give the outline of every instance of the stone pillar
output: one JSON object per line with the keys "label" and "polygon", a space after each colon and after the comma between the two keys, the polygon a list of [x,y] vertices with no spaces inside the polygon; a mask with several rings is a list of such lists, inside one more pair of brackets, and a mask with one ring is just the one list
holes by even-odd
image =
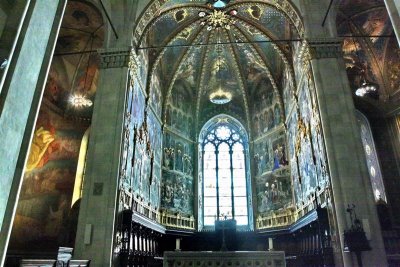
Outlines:
{"label": "stone pillar", "polygon": [[399,45],[400,47],[400,1],[396,0],[385,0],[385,4],[391,20]]}
{"label": "stone pillar", "polygon": [[126,47],[99,51],[101,58],[101,67],[92,120],[90,141],[88,147],[86,174],[84,184],[84,189],[80,209],[74,255],[75,259],[90,259],[94,266],[112,266],[115,222],[118,205],[117,201],[121,148],[123,140],[124,113],[129,71],[128,66],[131,49]]}
{"label": "stone pillar", "polygon": [[17,43],[16,49],[9,67],[6,78],[1,91],[0,104],[0,227],[0,266],[3,265],[16,208],[26,159],[43,90],[53,53],[66,2],[66,0],[43,0],[32,2],[29,6],[20,37]]}
{"label": "stone pillar", "polygon": [[359,131],[355,117],[355,109],[342,55],[342,41],[334,38],[326,38],[322,39],[308,39],[309,57],[315,84],[315,88],[320,109],[321,120],[330,172],[336,223],[339,234],[335,252],[335,265],[340,266],[357,266],[354,253],[343,253],[344,243],[344,231],[350,228],[351,224],[346,208],[348,204],[354,204],[359,219],[367,221],[371,229],[370,240],[371,251],[362,252],[362,257],[364,264],[370,266],[387,266],[386,256],[381,233],[371,185],[369,178]]}

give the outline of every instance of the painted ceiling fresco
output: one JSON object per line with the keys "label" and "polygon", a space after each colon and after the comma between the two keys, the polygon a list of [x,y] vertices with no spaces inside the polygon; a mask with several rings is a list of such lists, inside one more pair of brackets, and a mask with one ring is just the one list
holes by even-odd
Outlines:
{"label": "painted ceiling fresco", "polygon": [[98,9],[89,3],[80,1],[69,1],[63,20],[56,46],[55,52],[44,94],[46,100],[54,105],[64,114],[76,117],[87,118],[91,118],[92,107],[74,108],[69,101],[72,94],[80,94],[85,96],[93,102],[97,87],[99,59],[95,50],[102,47],[104,36],[104,26],[102,16]]}
{"label": "painted ceiling fresco", "polygon": [[[162,103],[160,107],[153,103],[163,121],[167,120],[168,107],[174,94],[184,86],[187,93],[193,97],[192,109],[197,132],[204,123],[214,116],[223,113],[231,115],[241,121],[247,129],[251,129],[252,109],[249,105],[255,98],[259,97],[260,86],[269,88],[272,94],[281,94],[280,86],[285,68],[291,60],[290,43],[276,42],[278,40],[297,38],[295,29],[284,14],[266,3],[232,1],[223,9],[215,9],[204,1],[175,0],[165,1],[159,14],[143,30],[143,34],[136,37],[139,51],[146,51],[149,57],[149,66],[151,81],[146,88],[150,95],[158,94],[151,92],[159,90],[161,95]],[[228,104],[219,105],[210,102],[210,95],[221,87],[223,91],[232,95],[232,99]]]}
{"label": "painted ceiling fresco", "polygon": [[384,113],[390,112],[391,107],[399,103],[400,73],[400,52],[386,8],[383,0],[341,0],[337,21],[339,35],[345,36],[343,48],[344,57],[350,82],[352,89],[355,90],[360,83],[360,73],[364,70],[367,80],[379,84],[379,100],[375,100],[367,99],[374,105]]}
{"label": "painted ceiling fresco", "polygon": [[[10,243],[10,250],[20,253],[30,253],[34,251],[42,253],[53,253],[60,245],[67,246],[73,246],[74,242],[80,202],[71,202],[73,193],[82,138],[89,126],[88,120],[91,116],[91,108],[85,109],[73,109],[68,104],[68,100],[72,92],[85,93],[92,101],[96,92],[98,69],[98,59],[93,53],[81,53],[102,47],[103,37],[103,25],[102,16],[96,8],[87,2],[70,0],[67,4],[55,51],[44,93],[44,98],[39,111],[24,175]],[[76,116],[85,120],[75,120]]]}

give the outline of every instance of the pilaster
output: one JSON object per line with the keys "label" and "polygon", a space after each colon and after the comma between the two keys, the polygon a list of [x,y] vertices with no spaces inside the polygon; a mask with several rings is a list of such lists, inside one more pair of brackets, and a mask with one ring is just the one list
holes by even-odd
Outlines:
{"label": "pilaster", "polygon": [[400,47],[400,2],[397,0],[385,0],[385,4],[391,20],[393,28],[397,38]]}
{"label": "pilaster", "polygon": [[344,252],[344,231],[350,228],[351,224],[346,208],[348,204],[354,204],[359,218],[365,223],[364,227],[369,237],[372,250],[363,252],[363,262],[369,266],[387,266],[387,262],[371,186],[366,165],[359,131],[355,117],[355,109],[341,51],[341,40],[336,38],[309,38],[306,45],[305,60],[310,62],[315,84],[317,98],[319,103],[321,120],[325,141],[327,156],[330,170],[331,186],[333,197],[333,204],[339,240],[336,240],[336,266],[356,266],[356,260],[353,254]]}
{"label": "pilaster", "polygon": [[4,83],[1,89],[0,106],[0,224],[0,267],[4,262],[22,181],[23,172],[38,111],[42,96],[44,85],[46,80],[65,7],[66,0],[43,0],[39,1],[31,1],[16,46]]}
{"label": "pilaster", "polygon": [[[81,203],[74,257],[78,259],[91,259],[94,266],[112,266],[114,241],[115,222],[118,205],[117,201],[121,150],[121,145],[124,140],[123,134],[126,94],[128,86],[129,68],[130,63],[131,49],[127,47],[99,50],[101,61],[100,77],[94,105],[91,134],[88,148],[86,172],[83,195]],[[135,71],[132,67],[130,71]]]}

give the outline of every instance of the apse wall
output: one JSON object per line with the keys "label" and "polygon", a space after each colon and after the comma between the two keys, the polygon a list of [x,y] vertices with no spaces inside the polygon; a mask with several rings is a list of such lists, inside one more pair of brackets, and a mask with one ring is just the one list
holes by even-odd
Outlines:
{"label": "apse wall", "polygon": [[[309,63],[304,65],[305,58],[295,57],[294,64],[294,68],[297,85],[294,93],[286,91],[291,90],[290,86],[287,86],[284,93],[288,107],[286,110],[286,121],[288,132],[288,140],[290,160],[291,172],[294,189],[295,201],[298,207],[305,205],[311,201],[315,195],[318,195],[326,189],[329,183],[329,176],[325,149],[317,99]],[[300,55],[301,43],[298,43],[294,48],[295,54]]]}
{"label": "apse wall", "polygon": [[161,202],[161,206],[167,213],[178,214],[188,217],[194,215],[194,180],[193,176],[194,172],[194,152],[195,145],[193,140],[194,130],[194,107],[192,104],[192,99],[188,89],[184,83],[176,83],[174,87],[172,95],[168,99],[166,107],[166,117],[164,133],[163,162],[162,172],[163,176]]}
{"label": "apse wall", "polygon": [[289,167],[285,129],[283,122],[283,112],[281,109],[281,103],[279,94],[275,92],[268,78],[266,77],[254,85],[254,93],[251,104],[252,113],[254,118],[253,125],[253,166],[252,171],[255,183],[255,193],[257,201],[257,207],[253,207],[260,216],[267,216],[282,209],[286,209],[293,206],[293,202]]}
{"label": "apse wall", "polygon": [[[292,48],[293,54],[293,70],[287,64],[283,70],[283,76],[280,82],[281,94],[284,106],[283,110],[285,121],[283,125],[270,123],[275,126],[272,130],[268,128],[270,118],[264,116],[264,126],[259,126],[260,122],[257,115],[257,108],[254,109],[255,119],[253,132],[254,136],[254,150],[253,171],[256,182],[257,204],[257,229],[266,229],[281,226],[290,225],[315,208],[315,203],[327,204],[329,184],[329,173],[317,100],[309,64],[304,64],[307,59],[304,53],[308,49],[300,42],[294,44]],[[263,109],[276,112],[281,110],[273,108],[275,103],[271,100],[268,106]],[[269,92],[265,92],[267,101]],[[261,99],[263,103],[263,95]]]}
{"label": "apse wall", "polygon": [[156,220],[156,214],[159,210],[160,198],[161,170],[161,150],[162,142],[161,126],[157,115],[154,111],[154,107],[149,106],[146,100],[146,95],[137,76],[131,75],[127,91],[126,105],[125,110],[125,122],[123,151],[121,161],[120,198],[121,200],[119,210],[131,209],[151,219]]}

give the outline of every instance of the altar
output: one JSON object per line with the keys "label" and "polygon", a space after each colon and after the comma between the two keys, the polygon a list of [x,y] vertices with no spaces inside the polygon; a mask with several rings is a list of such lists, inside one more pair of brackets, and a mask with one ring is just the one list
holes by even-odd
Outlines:
{"label": "altar", "polygon": [[218,251],[214,252],[208,251],[188,252],[172,251],[164,252],[164,261],[163,266],[166,267],[229,267],[281,267],[285,267],[285,255],[284,251],[235,251],[237,252],[229,251]]}

